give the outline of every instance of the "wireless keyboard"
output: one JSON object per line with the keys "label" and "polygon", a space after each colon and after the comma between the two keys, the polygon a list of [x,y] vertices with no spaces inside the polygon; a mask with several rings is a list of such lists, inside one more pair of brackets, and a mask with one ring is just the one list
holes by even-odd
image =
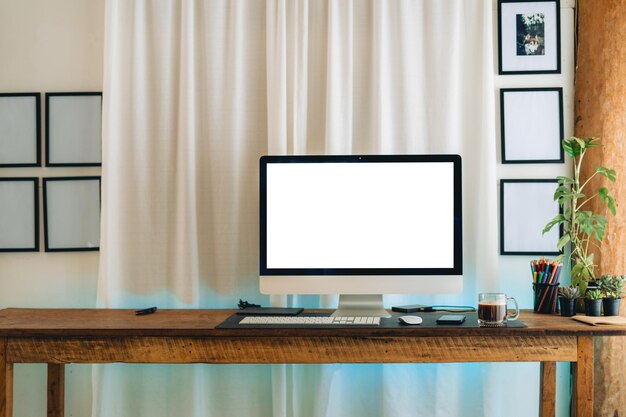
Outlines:
{"label": "wireless keyboard", "polygon": [[274,325],[278,326],[285,325],[300,325],[305,326],[309,325],[313,327],[328,325],[332,326],[343,325],[368,326],[376,326],[380,325],[380,317],[352,316],[335,317],[323,316],[245,316],[238,324],[261,325]]}

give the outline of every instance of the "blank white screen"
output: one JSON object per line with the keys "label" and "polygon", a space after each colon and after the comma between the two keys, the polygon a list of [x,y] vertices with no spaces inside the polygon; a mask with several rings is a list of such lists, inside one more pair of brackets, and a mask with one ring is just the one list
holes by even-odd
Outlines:
{"label": "blank white screen", "polygon": [[453,268],[453,249],[454,207],[453,162],[428,162],[414,163],[376,162],[372,163],[268,163],[267,168],[267,221],[267,269],[300,268]]}

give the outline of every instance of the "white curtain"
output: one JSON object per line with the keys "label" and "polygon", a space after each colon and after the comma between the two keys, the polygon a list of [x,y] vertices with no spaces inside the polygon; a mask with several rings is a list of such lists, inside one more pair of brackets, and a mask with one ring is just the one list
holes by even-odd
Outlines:
{"label": "white curtain", "polygon": [[[496,289],[497,219],[493,63],[492,2],[483,0],[210,0],[106,0],[101,262],[98,297],[102,307],[234,308],[239,298],[268,305],[268,298],[258,294],[258,157],[265,153],[460,153],[464,164],[464,219],[465,291],[462,295],[420,301],[451,304],[474,304],[477,291]],[[188,366],[104,365],[95,367],[93,416],[272,416],[276,417],[341,416],[527,416],[524,404],[510,410],[521,392],[506,395],[503,365],[198,365]],[[319,297],[291,297],[290,303],[308,307],[320,305]],[[413,301],[409,296],[387,297],[386,304]]]}

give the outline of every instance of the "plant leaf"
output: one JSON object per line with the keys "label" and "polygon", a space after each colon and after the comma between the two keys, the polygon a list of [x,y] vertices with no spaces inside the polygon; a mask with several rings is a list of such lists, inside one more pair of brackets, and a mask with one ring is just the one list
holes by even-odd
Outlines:
{"label": "plant leaf", "polygon": [[616,214],[616,210],[615,201],[613,197],[609,195],[609,190],[605,187],[601,187],[598,191],[598,195],[599,195],[603,204],[607,204],[607,206],[609,209],[612,215],[615,216]]}
{"label": "plant leaf", "polygon": [[567,218],[562,214],[558,214],[545,226],[542,232],[542,234],[549,232],[552,228],[554,225],[564,223],[568,222]]}
{"label": "plant leaf", "polygon": [[610,180],[608,181],[615,182],[616,180],[616,171],[614,170],[603,167],[598,167],[595,172],[605,177]]}
{"label": "plant leaf", "polygon": [[575,137],[571,138],[576,142],[581,149],[585,149],[587,142],[583,139]]}
{"label": "plant leaf", "polygon": [[594,231],[594,224],[595,220],[591,211],[580,211],[576,213],[575,220],[579,227],[579,231],[584,234],[588,236],[592,235]]}
{"label": "plant leaf", "polygon": [[578,263],[573,266],[571,271],[572,279],[572,285],[574,285],[580,287],[583,292],[584,290],[582,287],[584,282],[584,286],[586,290],[586,282],[583,277],[583,272],[582,272],[585,267],[583,263]]}
{"label": "plant leaf", "polygon": [[608,196],[609,191],[608,190],[606,187],[602,187],[598,190],[597,194],[600,196],[602,203],[606,203],[605,202]]}
{"label": "plant leaf", "polygon": [[580,149],[579,147],[575,148],[574,144],[573,139],[564,139],[562,142],[562,147],[567,155],[571,158],[573,158],[580,154]]}
{"label": "plant leaf", "polygon": [[587,138],[585,141],[586,148],[597,147],[601,146],[595,142],[599,141],[599,138],[595,137],[589,137],[591,138]]}
{"label": "plant leaf", "polygon": [[598,241],[602,241],[604,237],[606,228],[607,221],[604,216],[597,214],[599,215],[594,215],[590,217],[591,223],[591,227]]}
{"label": "plant leaf", "polygon": [[613,216],[617,215],[616,214],[616,208],[614,198],[610,196],[608,196],[608,207]]}
{"label": "plant leaf", "polygon": [[567,177],[562,176],[558,176],[557,179],[558,184],[563,185],[568,184],[572,184],[576,181],[574,179]]}
{"label": "plant leaf", "polygon": [[564,186],[559,186],[555,191],[553,197],[554,201],[559,201],[560,199],[571,200],[573,199],[573,193],[568,187]]}
{"label": "plant leaf", "polygon": [[565,233],[559,240],[557,243],[557,249],[560,251],[562,251],[564,247],[570,240],[570,235],[569,233]]}

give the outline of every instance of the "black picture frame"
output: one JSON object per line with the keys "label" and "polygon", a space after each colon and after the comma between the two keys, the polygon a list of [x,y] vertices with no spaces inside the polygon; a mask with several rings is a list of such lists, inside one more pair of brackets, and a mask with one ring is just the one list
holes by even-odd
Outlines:
{"label": "black picture frame", "polygon": [[0,167],[41,167],[41,93],[0,93]]}
{"label": "black picture frame", "polygon": [[98,251],[100,246],[100,216],[101,194],[101,176],[78,176],[74,177],[43,177],[44,236],[45,252],[90,251]]}
{"label": "black picture frame", "polygon": [[56,92],[54,93],[46,93],[45,124],[45,165],[50,167],[102,166],[101,138],[102,116],[102,92]]}
{"label": "black picture frame", "polygon": [[563,210],[556,201],[552,197],[558,185],[557,179],[501,179],[500,184],[500,255],[544,255],[557,256],[562,253],[556,249],[558,240],[562,237],[563,231],[562,227],[554,228],[544,236],[542,231],[546,224]]}
{"label": "black picture frame", "polygon": [[560,0],[536,0],[532,1],[520,0],[498,0],[498,71],[499,75],[518,74],[556,74],[561,73],[561,47]]}
{"label": "black picture frame", "polygon": [[564,163],[564,153],[561,145],[564,135],[563,89],[559,87],[545,87],[543,88],[506,88],[500,89],[501,154],[501,163],[506,164],[535,163]]}
{"label": "black picture frame", "polygon": [[1,177],[0,182],[0,252],[39,252],[39,179],[35,177]]}

